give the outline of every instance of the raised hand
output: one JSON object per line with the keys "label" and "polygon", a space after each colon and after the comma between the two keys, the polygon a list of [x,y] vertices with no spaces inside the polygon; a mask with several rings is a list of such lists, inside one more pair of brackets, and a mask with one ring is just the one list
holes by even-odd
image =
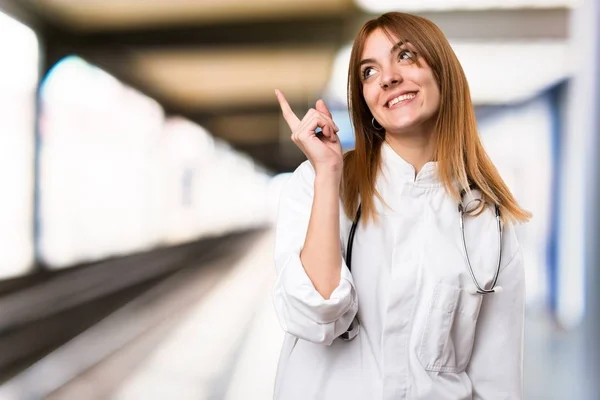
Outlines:
{"label": "raised hand", "polygon": [[[339,129],[333,121],[332,116],[322,99],[317,102],[314,109],[310,109],[301,120],[296,115],[292,110],[283,93],[279,90],[275,90],[276,95],[282,111],[283,116],[292,132],[291,139],[302,151],[310,161],[317,174],[321,172],[341,172],[342,160],[342,149],[340,141],[337,135]],[[321,132],[317,133],[317,128],[321,128]]]}

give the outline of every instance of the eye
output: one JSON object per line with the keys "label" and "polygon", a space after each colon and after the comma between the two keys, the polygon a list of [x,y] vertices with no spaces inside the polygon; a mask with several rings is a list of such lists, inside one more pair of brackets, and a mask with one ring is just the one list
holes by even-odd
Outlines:
{"label": "eye", "polygon": [[375,73],[375,69],[372,67],[367,67],[362,70],[361,75],[362,79],[365,80],[367,79]]}
{"label": "eye", "polygon": [[411,63],[415,58],[416,54],[410,50],[406,49],[404,49],[398,52],[398,61],[400,62]]}

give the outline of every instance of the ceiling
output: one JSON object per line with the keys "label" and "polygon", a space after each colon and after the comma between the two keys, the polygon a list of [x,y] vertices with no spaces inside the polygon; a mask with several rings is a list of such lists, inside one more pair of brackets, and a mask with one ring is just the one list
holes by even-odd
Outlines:
{"label": "ceiling", "polygon": [[353,0],[304,0],[300,1],[280,0],[199,0],[195,1],[185,0],[143,0],[85,0],[29,0],[37,7],[52,14],[54,18],[78,30],[92,31],[141,29],[149,27],[171,27],[178,24],[217,23],[236,21],[262,21],[269,19],[293,18],[332,15],[346,12],[354,8]]}
{"label": "ceiling", "polygon": [[[342,102],[345,79],[343,49],[369,14],[352,0],[85,0],[0,0],[0,6],[30,24],[41,36],[45,49],[46,69],[66,55],[77,54],[159,101],[170,114],[179,114],[197,122],[274,171],[290,171],[304,158],[291,142],[273,93],[274,88],[282,89],[300,115],[321,96]],[[433,0],[428,0],[418,12],[436,22],[456,46],[477,101],[481,104],[515,101],[507,94],[519,92],[520,98],[525,98],[568,73],[566,63],[561,62],[525,85],[519,83],[519,65],[537,70],[557,58],[565,59],[569,17],[569,0],[547,0],[543,8],[538,0],[533,8],[528,0],[506,2],[516,7],[497,9],[469,9],[455,0],[455,9],[440,9]],[[485,3],[491,8],[499,6],[490,0]],[[513,53],[510,43],[521,46]],[[500,85],[497,76],[504,76],[504,84]],[[498,88],[504,89],[502,98]]]}

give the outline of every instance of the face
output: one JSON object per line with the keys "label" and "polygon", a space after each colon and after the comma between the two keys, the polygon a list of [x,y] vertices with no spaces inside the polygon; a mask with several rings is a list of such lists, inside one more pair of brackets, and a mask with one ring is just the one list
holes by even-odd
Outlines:
{"label": "face", "polygon": [[[438,86],[432,71],[423,58],[418,56],[413,45],[409,43],[400,43],[400,40],[391,40],[382,30],[378,29],[369,35],[364,46],[359,73],[362,81],[362,92],[365,100],[372,114],[380,125],[386,130],[386,134],[405,134],[433,128],[440,101],[440,95]],[[418,58],[420,66],[416,63]]]}

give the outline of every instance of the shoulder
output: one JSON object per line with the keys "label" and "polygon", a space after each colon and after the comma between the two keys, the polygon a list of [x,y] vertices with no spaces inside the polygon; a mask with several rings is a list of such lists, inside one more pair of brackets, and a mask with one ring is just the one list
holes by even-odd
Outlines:
{"label": "shoulder", "polygon": [[307,160],[299,165],[282,187],[280,195],[280,207],[288,208],[290,207],[294,208],[299,206],[305,209],[304,204],[308,207],[312,204],[312,200],[314,195],[314,188],[315,172],[311,163]]}
{"label": "shoulder", "polygon": [[283,188],[283,194],[292,194],[299,191],[305,191],[309,188],[312,193],[315,177],[315,172],[313,167],[310,161],[306,160],[298,166],[284,185]]}
{"label": "shoulder", "polygon": [[297,175],[302,178],[302,179],[308,183],[314,183],[315,175],[315,171],[312,165],[309,160],[306,160],[300,164],[294,172],[294,175]]}

